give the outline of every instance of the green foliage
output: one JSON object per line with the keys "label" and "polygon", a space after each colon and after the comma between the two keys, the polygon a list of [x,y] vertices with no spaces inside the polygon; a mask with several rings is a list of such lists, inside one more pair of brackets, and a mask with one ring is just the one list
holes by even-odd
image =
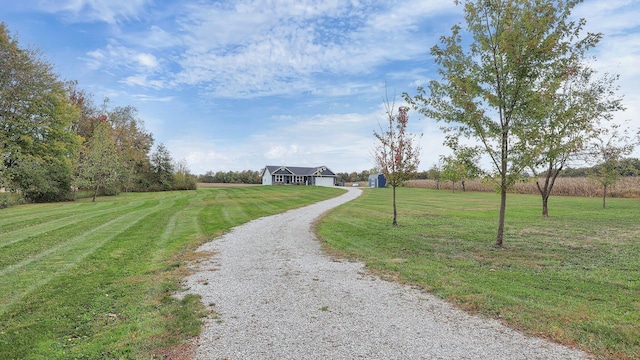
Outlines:
{"label": "green foliage", "polygon": [[150,161],[150,178],[151,182],[150,187],[153,191],[164,191],[172,189],[173,185],[174,169],[173,160],[168,150],[165,145],[161,143],[156,147],[155,151],[151,154]]}
{"label": "green foliage", "polygon": [[63,200],[67,199],[71,191],[71,177],[79,145],[79,138],[68,130],[79,113],[70,105],[64,85],[53,72],[52,66],[43,60],[38,51],[20,48],[18,41],[11,37],[4,23],[0,23],[0,154],[3,163],[0,172],[0,185],[13,190],[19,190],[26,200],[37,202]]}
{"label": "green foliage", "polygon": [[584,25],[583,19],[577,22],[570,20],[571,9],[582,0],[531,0],[503,1],[464,0],[466,32],[458,25],[452,26],[451,35],[441,37],[440,44],[430,49],[438,68],[440,79],[431,81],[428,87],[429,93],[422,88],[418,88],[418,94],[412,98],[405,94],[405,99],[427,117],[446,123],[445,129],[449,139],[466,138],[476,141],[491,161],[501,199],[496,245],[502,246],[506,208],[506,193],[532,161],[528,139],[537,138],[530,135],[545,129],[538,127],[543,114],[553,102],[543,100],[545,96],[555,93],[582,53],[597,43],[601,34],[588,34],[582,38],[580,34]]}
{"label": "green foliage", "polygon": [[137,117],[137,109],[132,106],[126,106],[124,107],[117,107],[108,112],[107,116],[112,128],[112,138],[117,148],[121,171],[120,174],[120,180],[121,186],[126,193],[132,188],[137,174],[148,168],[149,156],[153,143],[153,136],[145,131],[143,121]]}
{"label": "green foliage", "polygon": [[378,173],[378,169],[373,169],[371,170],[363,170],[359,172],[354,171],[350,173],[336,173],[336,179],[337,183],[341,183],[343,184],[349,182],[367,182],[370,175]]}
{"label": "green foliage", "polygon": [[[619,173],[621,177],[630,176],[637,176],[640,172],[640,159],[632,157],[628,158],[622,158],[619,160],[617,168]],[[559,175],[561,177],[586,177],[591,175],[594,173],[599,171],[600,163],[592,166],[586,167],[568,167],[564,169]]]}
{"label": "green foliage", "polygon": [[118,156],[118,151],[111,137],[111,128],[107,122],[97,124],[92,136],[89,140],[86,149],[82,152],[78,167],[78,174],[76,181],[78,187],[84,189],[91,189],[94,191],[93,200],[94,202],[100,190],[104,190],[112,188],[118,184],[119,177],[122,170],[121,163]]}
{"label": "green foliage", "polygon": [[138,193],[99,199],[95,202],[79,201],[68,203],[25,205],[2,210],[0,221],[0,351],[0,359],[153,359],[164,349],[183,342],[199,333],[201,320],[207,310],[196,295],[188,295],[181,300],[172,295],[181,290],[181,283],[188,272],[187,262],[207,255],[194,253],[198,246],[247,221],[329,198],[343,192],[337,188],[315,187],[247,187],[159,193]]}
{"label": "green foliage", "polygon": [[474,147],[462,146],[453,140],[455,144],[450,143],[450,147],[455,150],[453,156],[441,156],[442,172],[440,174],[443,180],[450,180],[453,184],[452,189],[455,189],[455,183],[460,181],[462,185],[463,191],[465,191],[465,182],[478,177],[484,173],[477,165],[479,161],[479,149]]}
{"label": "green foliage", "polygon": [[[171,156],[165,146],[160,146],[153,161],[148,157],[153,144],[153,136],[144,129],[143,120],[137,117],[137,108],[129,106],[111,108],[107,98],[99,109],[94,103],[90,94],[78,88],[75,81],[62,83],[53,72],[53,66],[41,59],[40,51],[20,48],[17,40],[11,36],[4,23],[0,23],[0,155],[2,162],[0,169],[0,187],[4,187],[23,197],[23,201],[46,202],[74,199],[71,183],[80,187],[91,188],[95,194],[117,194],[120,190],[129,191],[169,190],[174,188],[174,176],[180,183],[178,188],[194,188],[196,183],[192,175],[183,172],[179,174],[173,173]],[[111,139],[116,153],[106,143],[107,136]],[[103,125],[108,124],[108,133],[105,138]],[[98,148],[109,150],[101,157]],[[87,145],[81,155],[81,144]],[[117,165],[111,160],[118,160]]]}
{"label": "green foliage", "polygon": [[590,175],[603,186],[603,198],[602,207],[606,208],[606,203],[607,189],[618,181],[624,172],[629,171],[621,167],[621,161],[624,156],[628,156],[640,142],[640,131],[631,135],[629,128],[624,128],[619,124],[614,124],[607,128],[603,128],[597,136],[590,149],[588,155],[591,159],[595,159],[598,164]]}
{"label": "green foliage", "polygon": [[506,230],[511,245],[503,248],[488,246],[487,241],[493,237],[493,220],[499,211],[495,194],[475,192],[465,194],[423,189],[399,188],[398,193],[399,215],[405,220],[396,228],[386,226],[389,217],[386,210],[389,194],[380,189],[364,191],[363,195],[331,212],[319,222],[317,229],[324,244],[331,248],[333,253],[364,261],[369,269],[381,275],[423,288],[463,309],[497,319],[529,333],[583,349],[601,358],[635,359],[640,357],[640,314],[638,310],[640,267],[638,235],[640,224],[637,220],[640,204],[636,199],[614,199],[606,212],[600,209],[598,199],[559,196],[554,202],[556,216],[541,219],[538,212],[538,197],[533,195],[510,195],[512,218]]}
{"label": "green foliage", "polygon": [[195,190],[197,187],[197,180],[196,176],[192,175],[187,167],[186,160],[182,160],[174,165],[175,171],[173,182],[173,190]]}
{"label": "green foliage", "polygon": [[223,172],[225,171],[219,171],[214,173],[213,171],[208,171],[203,175],[198,176],[198,182],[207,183],[220,183],[243,184],[262,184],[262,179],[259,171],[247,170],[238,172],[234,171]]}

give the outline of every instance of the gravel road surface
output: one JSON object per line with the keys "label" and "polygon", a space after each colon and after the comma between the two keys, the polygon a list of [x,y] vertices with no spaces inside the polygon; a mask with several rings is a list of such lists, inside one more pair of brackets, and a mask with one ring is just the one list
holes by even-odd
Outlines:
{"label": "gravel road surface", "polygon": [[188,292],[202,295],[202,302],[216,311],[219,316],[207,318],[195,351],[197,359],[511,359],[586,359],[586,354],[545,340],[524,335],[502,325],[497,321],[469,315],[433,296],[407,286],[382,280],[368,273],[361,263],[338,260],[324,254],[311,229],[313,221],[326,211],[359,196],[362,190],[350,188],[345,195],[281,214],[258,219],[236,228],[228,234],[202,246],[199,250],[213,252],[212,256],[197,265],[195,273],[187,279]]}

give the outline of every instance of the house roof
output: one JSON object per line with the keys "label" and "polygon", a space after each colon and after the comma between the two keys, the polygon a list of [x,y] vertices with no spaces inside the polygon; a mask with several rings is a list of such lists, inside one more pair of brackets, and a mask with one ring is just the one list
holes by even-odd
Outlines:
{"label": "house roof", "polygon": [[282,166],[266,166],[262,173],[263,175],[265,171],[269,171],[270,174],[283,174],[301,176],[335,176],[337,175],[325,166],[311,167],[304,167]]}

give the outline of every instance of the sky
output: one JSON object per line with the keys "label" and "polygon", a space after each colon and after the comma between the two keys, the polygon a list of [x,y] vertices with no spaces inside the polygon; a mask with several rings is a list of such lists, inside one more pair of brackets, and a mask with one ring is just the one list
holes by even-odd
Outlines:
{"label": "sky", "polygon": [[[429,52],[441,36],[450,34],[451,25],[463,22],[463,9],[451,0],[32,0],[0,0],[0,18],[22,46],[39,49],[63,80],[78,80],[78,86],[93,95],[97,105],[107,96],[113,106],[135,106],[146,129],[153,134],[156,144],[163,143],[176,161],[184,160],[193,174],[222,171],[260,170],[266,165],[311,166],[326,165],[336,173],[369,170],[375,167],[372,152],[377,140],[372,134],[384,121],[384,98],[395,99],[395,106],[404,105],[401,93],[415,94],[418,87],[437,77],[437,68]],[[619,74],[619,94],[624,96],[625,113],[616,114],[616,122],[630,120],[632,129],[640,126],[640,0],[586,0],[574,9],[573,16],[587,19],[586,31],[604,33],[601,42],[590,54],[597,59],[593,64],[600,74],[609,73]],[[441,156],[451,153],[442,144],[444,137],[439,124],[411,111],[409,131],[420,135],[421,157],[420,171],[430,169]]]}

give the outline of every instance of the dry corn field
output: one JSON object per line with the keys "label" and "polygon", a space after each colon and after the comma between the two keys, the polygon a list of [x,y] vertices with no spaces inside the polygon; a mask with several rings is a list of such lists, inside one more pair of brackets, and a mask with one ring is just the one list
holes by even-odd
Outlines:
{"label": "dry corn field", "polygon": [[[603,196],[603,188],[596,180],[586,177],[579,178],[557,178],[551,195],[562,196],[599,197]],[[640,198],[640,177],[624,177],[607,189],[607,197]],[[448,190],[452,190],[452,183],[442,181],[438,184],[435,180],[411,180],[406,183],[406,187],[435,189]],[[479,179],[475,179],[464,182],[466,191],[483,191],[490,192],[495,191],[492,183],[483,181]],[[523,194],[540,194],[533,179],[532,179],[517,183],[511,192]],[[456,182],[454,191],[462,191],[462,186],[460,182]]]}

